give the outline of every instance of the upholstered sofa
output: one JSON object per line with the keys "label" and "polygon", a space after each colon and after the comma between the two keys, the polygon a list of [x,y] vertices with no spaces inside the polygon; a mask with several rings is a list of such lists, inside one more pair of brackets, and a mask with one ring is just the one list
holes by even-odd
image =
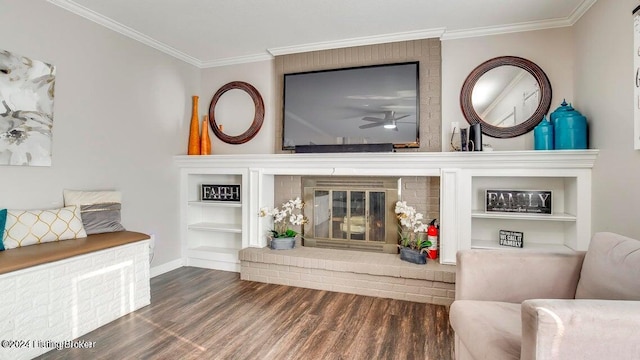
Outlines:
{"label": "upholstered sofa", "polygon": [[556,253],[531,250],[460,250],[457,255],[456,299],[450,309],[450,322],[456,334],[455,355],[457,360],[544,359],[640,359],[640,241],[611,233],[597,233],[593,237],[587,252]]}

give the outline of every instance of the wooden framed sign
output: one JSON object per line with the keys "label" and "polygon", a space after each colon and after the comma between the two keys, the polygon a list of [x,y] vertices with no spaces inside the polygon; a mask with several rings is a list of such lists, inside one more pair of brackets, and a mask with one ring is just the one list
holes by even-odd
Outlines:
{"label": "wooden framed sign", "polygon": [[211,201],[234,202],[241,202],[240,185],[229,185],[207,184],[201,184],[201,201]]}
{"label": "wooden framed sign", "polygon": [[506,230],[499,230],[499,245],[504,246],[508,246],[512,247],[523,248],[523,232],[514,231]]}
{"label": "wooden framed sign", "polygon": [[497,190],[487,189],[485,192],[485,212],[492,212],[519,213],[538,214],[552,214],[552,191],[548,190]]}

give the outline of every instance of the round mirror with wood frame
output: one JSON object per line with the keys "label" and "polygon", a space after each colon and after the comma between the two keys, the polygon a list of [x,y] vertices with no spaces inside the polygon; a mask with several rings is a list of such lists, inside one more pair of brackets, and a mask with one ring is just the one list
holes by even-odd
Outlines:
{"label": "round mirror with wood frame", "polygon": [[[210,125],[215,135],[221,140],[226,143],[233,144],[242,144],[247,142],[253,138],[259,131],[263,123],[265,110],[263,100],[260,94],[255,87],[248,83],[240,81],[235,81],[223,85],[214,95],[211,101],[209,109],[209,119]],[[220,126],[216,123],[215,110],[216,105],[222,96],[227,92],[234,89],[238,89],[246,92],[251,98],[255,107],[255,112],[253,121],[248,129],[240,135],[232,136],[224,133]]]}
{"label": "round mirror with wood frame", "polygon": [[[542,120],[544,115],[548,112],[551,104],[552,92],[550,81],[542,69],[537,65],[529,60],[520,57],[510,56],[501,56],[486,61],[474,69],[468,76],[463,84],[460,96],[460,104],[462,112],[468,123],[472,125],[480,123],[483,133],[494,138],[510,138],[522,135],[530,131]],[[539,93],[539,101],[532,115],[520,122],[512,126],[496,126],[484,120],[478,113],[472,103],[473,92],[477,84],[481,77],[491,70],[502,66],[513,66],[521,68],[533,76],[538,85]]]}

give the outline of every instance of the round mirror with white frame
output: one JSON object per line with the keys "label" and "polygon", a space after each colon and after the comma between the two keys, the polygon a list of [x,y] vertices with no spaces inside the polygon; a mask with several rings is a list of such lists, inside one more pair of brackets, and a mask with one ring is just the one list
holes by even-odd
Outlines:
{"label": "round mirror with white frame", "polygon": [[469,74],[462,87],[460,98],[461,109],[468,123],[472,125],[477,123],[481,124],[482,132],[489,136],[497,138],[510,138],[522,135],[532,130],[542,119],[549,109],[551,102],[551,85],[545,73],[534,62],[518,57],[504,56],[488,60],[477,67]]}

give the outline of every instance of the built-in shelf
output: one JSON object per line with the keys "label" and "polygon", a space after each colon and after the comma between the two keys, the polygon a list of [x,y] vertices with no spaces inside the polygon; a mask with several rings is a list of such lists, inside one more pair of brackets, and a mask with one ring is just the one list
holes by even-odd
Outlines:
{"label": "built-in shelf", "polygon": [[557,244],[528,243],[525,241],[522,248],[518,248],[506,246],[499,245],[497,241],[479,240],[472,240],[471,247],[475,249],[493,249],[508,250],[512,250],[516,251],[525,249],[536,250],[541,250],[553,252],[563,252],[570,253],[575,251],[565,245]]}
{"label": "built-in shelf", "polygon": [[480,211],[472,211],[472,217],[475,218],[514,220],[548,221],[560,221],[573,222],[577,220],[575,215],[561,213],[549,214],[535,214],[513,213],[496,213]]}
{"label": "built-in shelf", "polygon": [[213,207],[230,208],[240,208],[242,207],[242,203],[236,202],[220,202],[200,201],[190,201],[187,203],[191,206]]}
{"label": "built-in shelf", "polygon": [[249,235],[248,222],[249,213],[247,207],[248,201],[201,201],[202,184],[239,185],[242,199],[248,199],[247,171],[242,169],[220,168],[209,166],[205,168],[181,168],[180,173],[181,190],[180,194],[181,250],[184,265],[228,271],[240,272],[238,257],[239,250],[247,246],[247,240]]}
{"label": "built-in shelf", "polygon": [[240,233],[242,232],[242,228],[240,224],[225,224],[205,222],[200,222],[202,223],[197,223],[191,224],[187,227],[191,230],[210,231],[217,232]]}

